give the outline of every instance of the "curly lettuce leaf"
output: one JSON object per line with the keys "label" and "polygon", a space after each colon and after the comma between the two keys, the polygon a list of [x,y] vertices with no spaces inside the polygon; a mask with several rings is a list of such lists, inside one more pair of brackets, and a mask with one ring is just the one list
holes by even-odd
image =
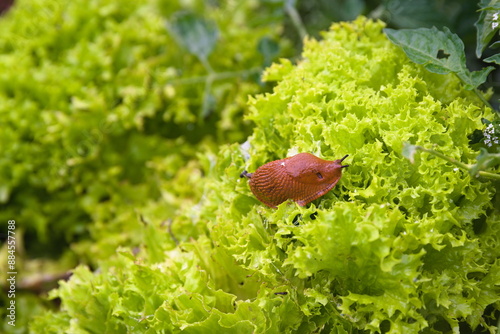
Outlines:
{"label": "curly lettuce leaf", "polygon": [[[495,331],[500,300],[498,286],[500,279],[500,216],[494,202],[498,190],[494,182],[483,182],[443,160],[427,154],[416,154],[412,165],[402,154],[404,143],[426,147],[438,146],[442,153],[465,164],[473,164],[479,152],[470,145],[469,134],[484,127],[481,118],[491,119],[493,113],[454,75],[437,75],[415,64],[383,34],[381,22],[360,18],[353,22],[334,24],[321,40],[306,40],[302,60],[296,64],[286,61],[273,64],[265,73],[265,78],[277,81],[273,92],[250,98],[247,118],[256,124],[246,146],[235,144],[220,147],[218,153],[200,153],[203,181],[198,184],[199,201],[187,203],[172,216],[171,233],[179,233],[178,245],[173,245],[169,232],[158,228],[159,237],[153,234],[156,223],[142,225],[145,230],[140,247],[134,250],[122,249],[119,257],[103,261],[96,272],[80,269],[52,295],[62,299],[64,317],[57,312],[41,316],[32,323],[33,332],[42,332],[42,325],[50,322],[60,324],[62,330],[74,331],[98,328],[93,316],[117,332],[223,332],[251,331],[260,333],[363,332],[456,332],[464,326]],[[252,172],[263,163],[299,152],[309,152],[330,160],[349,154],[349,167],[333,190],[304,208],[288,201],[273,209],[267,208],[253,196],[246,180],[238,177],[244,169]],[[191,227],[198,229],[196,234],[181,233]]]}

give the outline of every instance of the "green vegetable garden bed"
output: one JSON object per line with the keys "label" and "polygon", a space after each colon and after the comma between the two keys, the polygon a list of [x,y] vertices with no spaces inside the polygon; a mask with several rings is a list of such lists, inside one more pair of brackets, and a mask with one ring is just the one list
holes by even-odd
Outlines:
{"label": "green vegetable garden bed", "polygon": [[[16,8],[1,24],[19,29],[26,39],[0,34],[0,123],[1,220],[16,220],[17,262],[16,328],[6,322],[2,328],[8,333],[72,333],[498,333],[500,314],[500,224],[498,114],[487,101],[493,92],[478,89],[492,69],[468,72],[461,40],[447,29],[385,30],[385,23],[360,16],[352,22],[335,23],[317,39],[305,38],[300,60],[289,60],[290,46],[279,39],[271,24],[231,33],[222,16],[216,19],[224,36],[260,47],[259,57],[242,47],[238,59],[223,58],[234,51],[215,44],[218,33],[210,21],[179,11],[167,25],[146,5],[125,5],[125,1],[89,4],[88,12],[70,12],[82,6],[54,2],[51,12],[71,14],[57,32],[59,16],[39,39],[29,35],[38,22],[24,23],[18,16],[43,8],[41,1],[25,1],[33,6]],[[271,209],[257,200],[240,172],[305,151],[330,161],[349,155],[342,177],[333,190],[303,207],[289,200]],[[8,250],[6,242],[0,253],[2,282],[6,282]],[[10,298],[4,295],[1,314],[8,320]],[[63,277],[56,286],[36,287],[28,279],[52,283]],[[175,67],[186,62],[190,71],[188,81]],[[79,29],[81,21],[92,19],[97,28]],[[261,80],[247,78],[258,75],[270,60]],[[239,9],[250,14],[250,3]],[[198,36],[187,27],[198,26]],[[207,44],[195,44],[198,37]],[[37,68],[30,73],[21,68]]]}

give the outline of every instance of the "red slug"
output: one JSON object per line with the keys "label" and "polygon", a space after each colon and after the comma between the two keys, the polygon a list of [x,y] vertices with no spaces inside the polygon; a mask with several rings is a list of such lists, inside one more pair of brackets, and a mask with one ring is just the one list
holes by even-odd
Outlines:
{"label": "red slug", "polygon": [[309,153],[301,153],[294,156],[287,158],[270,162],[258,168],[254,173],[242,172],[240,176],[248,178],[251,190],[258,200],[270,207],[274,207],[291,198],[301,206],[305,205],[329,192],[337,183],[340,179],[342,174],[342,168],[350,166],[341,164],[348,154],[341,159],[333,161],[323,160]]}

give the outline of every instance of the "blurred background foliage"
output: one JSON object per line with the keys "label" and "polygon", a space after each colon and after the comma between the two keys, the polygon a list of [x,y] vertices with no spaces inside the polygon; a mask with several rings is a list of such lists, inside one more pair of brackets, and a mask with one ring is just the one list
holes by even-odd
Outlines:
{"label": "blurred background foliage", "polygon": [[[334,21],[351,20],[361,15],[383,20],[392,28],[448,27],[464,40],[471,70],[483,67],[483,63],[474,57],[477,13],[477,3],[469,0],[387,0],[383,1],[361,0],[244,0],[154,0],[133,2],[122,0],[19,0],[2,2],[0,9],[0,154],[0,231],[6,231],[7,220],[16,219],[19,298],[23,309],[18,318],[16,333],[23,333],[23,323],[47,307],[58,307],[39,298],[72,268],[83,262],[96,269],[99,260],[113,255],[119,246],[136,247],[157,230],[165,233],[164,242],[173,248],[179,240],[186,240],[205,233],[204,226],[197,225],[192,217],[185,217],[186,224],[172,227],[168,220],[182,207],[195,206],[203,195],[203,175],[201,165],[211,165],[210,152],[217,153],[219,145],[245,141],[252,128],[252,123],[244,118],[248,96],[270,91],[272,87],[259,79],[263,69],[279,58],[298,59],[305,35],[318,38]],[[494,71],[486,88],[494,87],[497,81]],[[2,296],[0,314],[4,317],[6,299]],[[6,259],[6,245],[0,249],[0,259]],[[6,261],[1,260],[0,272],[5,273]]]}

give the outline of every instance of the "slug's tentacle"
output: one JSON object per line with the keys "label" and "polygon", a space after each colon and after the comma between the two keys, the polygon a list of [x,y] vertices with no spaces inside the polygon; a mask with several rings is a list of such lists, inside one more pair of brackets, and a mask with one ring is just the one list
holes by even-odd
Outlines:
{"label": "slug's tentacle", "polygon": [[[340,162],[344,162],[342,161],[344,160],[350,155],[346,155],[340,159],[339,160]],[[341,165],[340,168],[345,168],[351,166],[349,165]]]}
{"label": "slug's tentacle", "polygon": [[240,174],[240,178],[247,177],[245,178],[250,179],[252,177],[252,173],[249,173],[245,170]]}

